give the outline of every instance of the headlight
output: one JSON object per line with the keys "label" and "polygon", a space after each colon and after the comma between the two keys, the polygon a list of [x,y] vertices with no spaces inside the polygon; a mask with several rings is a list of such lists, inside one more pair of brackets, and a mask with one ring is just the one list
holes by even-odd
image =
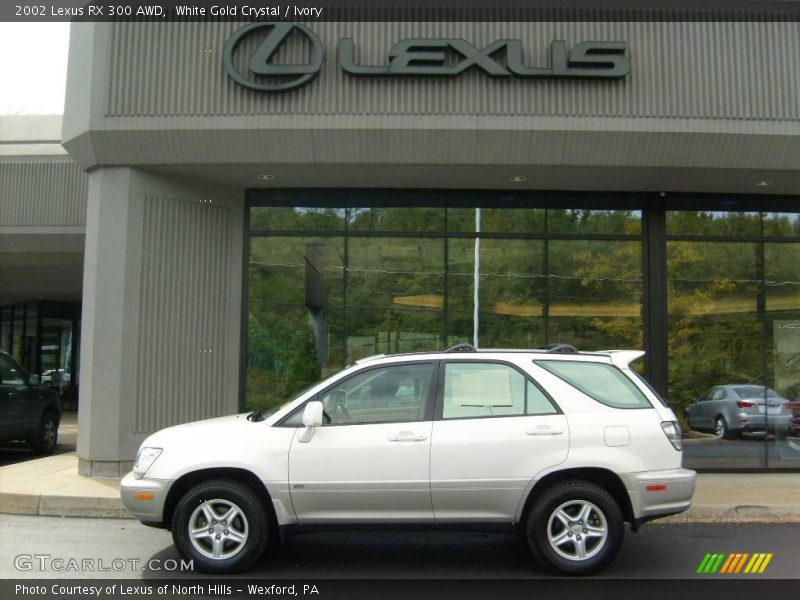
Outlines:
{"label": "headlight", "polygon": [[160,455],[162,452],[162,448],[146,447],[142,447],[139,451],[133,467],[134,478],[141,479],[150,467]]}

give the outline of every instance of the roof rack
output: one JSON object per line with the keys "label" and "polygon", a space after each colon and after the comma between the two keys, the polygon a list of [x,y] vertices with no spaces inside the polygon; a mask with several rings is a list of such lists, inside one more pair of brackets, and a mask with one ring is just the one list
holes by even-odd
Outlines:
{"label": "roof rack", "polygon": [[561,343],[552,343],[536,349],[550,353],[579,353],[578,349],[574,346],[569,344]]}
{"label": "roof rack", "polygon": [[454,353],[473,352],[477,352],[477,350],[472,344],[466,343],[460,343],[449,347],[443,350],[443,353]]}

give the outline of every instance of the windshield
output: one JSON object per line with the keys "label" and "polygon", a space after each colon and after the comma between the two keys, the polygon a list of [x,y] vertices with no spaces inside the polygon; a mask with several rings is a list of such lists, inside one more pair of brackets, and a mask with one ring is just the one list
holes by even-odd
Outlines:
{"label": "windshield", "polygon": [[255,410],[248,415],[248,420],[256,422],[261,421],[273,415],[280,410],[284,408],[302,396],[319,383],[320,382],[315,382],[302,390],[278,407],[265,407]]}

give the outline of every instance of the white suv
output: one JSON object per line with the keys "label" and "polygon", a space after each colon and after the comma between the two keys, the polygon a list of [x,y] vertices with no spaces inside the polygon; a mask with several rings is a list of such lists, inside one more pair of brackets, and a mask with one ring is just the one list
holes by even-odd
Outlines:
{"label": "white suv", "polygon": [[523,531],[536,558],[544,565],[563,574],[589,574],[611,563],[621,546],[626,521],[634,530],[645,521],[685,511],[690,506],[696,473],[682,468],[681,433],[673,411],[628,365],[644,354],[637,351],[579,352],[565,344],[538,350],[481,350],[462,344],[441,352],[380,356],[365,359],[318,383],[273,413],[259,411],[172,427],[153,434],[141,446],[133,471],[122,480],[122,499],[132,515],[147,524],[171,529],[177,549],[203,571],[219,573],[245,570],[259,558],[269,543],[290,532],[369,525],[456,528],[501,527]]}

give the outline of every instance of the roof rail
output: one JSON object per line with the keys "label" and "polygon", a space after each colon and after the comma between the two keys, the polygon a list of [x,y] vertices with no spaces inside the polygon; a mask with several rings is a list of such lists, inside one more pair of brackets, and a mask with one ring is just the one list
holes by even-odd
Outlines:
{"label": "roof rail", "polygon": [[460,343],[449,347],[443,350],[443,353],[452,353],[473,352],[477,352],[477,350],[472,344],[466,343]]}
{"label": "roof rail", "polygon": [[549,344],[535,350],[542,350],[549,353],[579,353],[576,347],[572,345],[563,343],[552,343],[554,344]]}

